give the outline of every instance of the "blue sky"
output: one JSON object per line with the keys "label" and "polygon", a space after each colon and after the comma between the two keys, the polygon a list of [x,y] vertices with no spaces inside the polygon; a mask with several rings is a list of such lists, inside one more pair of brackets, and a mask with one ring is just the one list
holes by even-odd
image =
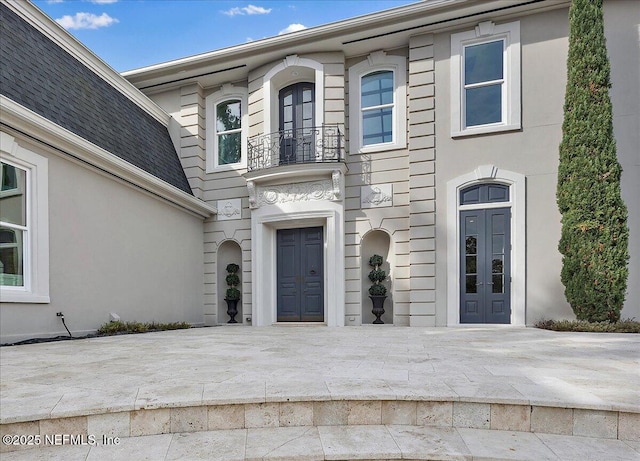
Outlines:
{"label": "blue sky", "polygon": [[244,43],[307,27],[311,27],[411,3],[416,0],[325,0],[271,1],[251,0],[244,2],[216,0],[34,0],[35,4],[64,27],[90,49],[118,71],[128,70]]}

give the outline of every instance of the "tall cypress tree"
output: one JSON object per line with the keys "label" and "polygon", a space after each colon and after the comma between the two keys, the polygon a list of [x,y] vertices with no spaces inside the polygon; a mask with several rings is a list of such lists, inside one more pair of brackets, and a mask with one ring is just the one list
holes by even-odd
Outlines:
{"label": "tall cypress tree", "polygon": [[579,320],[618,322],[625,298],[627,283],[628,239],[627,210],[620,193],[621,168],[617,159],[612,119],[612,107],[608,92],[610,87],[610,65],[607,57],[603,21],[603,0],[573,0],[569,14],[570,23],[567,84],[564,108],[563,137],[560,147],[560,161],[558,171],[557,201],[562,217],[562,230],[559,250],[563,254],[562,281],[565,286],[565,296]]}

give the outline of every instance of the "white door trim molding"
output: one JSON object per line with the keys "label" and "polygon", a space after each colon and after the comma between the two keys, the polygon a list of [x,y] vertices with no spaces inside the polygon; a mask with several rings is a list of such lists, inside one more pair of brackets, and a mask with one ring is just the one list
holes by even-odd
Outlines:
{"label": "white door trim molding", "polygon": [[277,272],[276,249],[276,229],[320,226],[324,226],[324,264],[325,325],[330,326],[344,326],[345,317],[344,294],[344,218],[341,204],[325,201],[311,202],[307,201],[273,205],[261,207],[252,211],[251,242],[252,258],[251,262],[253,278],[252,303],[253,326],[267,326],[276,323],[277,315],[277,303],[276,276]]}
{"label": "white door trim molding", "polygon": [[[511,254],[512,267],[511,304],[511,325],[523,327],[526,323],[526,178],[522,174],[500,169],[492,165],[482,165],[471,172],[457,177],[447,182],[447,326],[460,326],[460,252],[459,243],[460,233],[459,224],[460,202],[460,190],[475,184],[486,183],[499,183],[509,186],[509,201],[496,204],[502,207],[507,206],[511,207],[512,216],[511,221],[511,241],[512,245]],[[475,207],[465,206],[464,209],[492,207],[492,204],[481,204]]]}

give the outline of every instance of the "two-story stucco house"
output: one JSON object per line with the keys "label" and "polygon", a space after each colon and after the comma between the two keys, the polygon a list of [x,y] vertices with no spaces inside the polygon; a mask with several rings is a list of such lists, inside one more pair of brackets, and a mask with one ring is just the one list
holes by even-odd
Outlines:
{"label": "two-story stucco house", "polygon": [[[96,201],[118,210],[103,232],[118,232],[143,281],[149,278],[145,265],[167,277],[139,288],[128,267],[118,267],[122,278],[105,273],[104,263],[75,252],[66,263],[90,277],[111,277],[110,290],[83,289],[72,297],[80,302],[70,307],[88,331],[107,320],[113,310],[124,318],[154,314],[154,303],[167,289],[179,313],[186,300],[195,307],[179,319],[209,325],[227,323],[225,268],[230,262],[240,265],[242,324],[259,326],[296,322],[335,326],[369,324],[374,319],[368,294],[369,257],[381,254],[388,276],[384,323],[404,326],[452,326],[466,324],[530,325],[542,318],[573,318],[560,281],[561,257],[557,249],[561,226],[555,195],[565,87],[569,1],[429,0],[377,13],[106,77],[127,100],[155,115],[170,137],[188,184],[185,201],[200,204],[199,212],[170,209],[190,231],[165,228],[162,212],[148,219],[136,203],[102,196],[76,197],[72,187],[65,200]],[[615,136],[623,171],[622,192],[629,210],[630,243],[630,283],[623,317],[639,317],[640,293],[640,110],[639,3],[621,0],[605,1],[605,29],[611,65]],[[29,331],[28,318],[50,317],[60,308],[53,296],[79,288],[54,275],[59,270],[50,257],[51,300],[41,306],[2,302],[2,335],[45,333],[44,329]],[[118,255],[121,249],[108,248],[93,234],[99,226],[68,215],[48,237],[50,249],[69,232],[91,235],[88,250]],[[42,15],[29,13],[44,25],[51,39],[67,34]],[[151,197],[143,190],[127,191],[143,201],[166,202],[163,190]],[[76,56],[93,73],[98,58]],[[50,227],[58,220],[53,203],[49,204]],[[102,216],[99,206],[86,219]],[[140,142],[151,142],[148,132]],[[131,304],[146,304],[137,311]]]}

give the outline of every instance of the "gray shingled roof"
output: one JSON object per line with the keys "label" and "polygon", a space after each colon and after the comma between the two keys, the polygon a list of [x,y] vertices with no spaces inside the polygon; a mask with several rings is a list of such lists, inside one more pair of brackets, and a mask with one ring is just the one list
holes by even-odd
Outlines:
{"label": "gray shingled roof", "polygon": [[0,93],[20,104],[130,163],[190,194],[192,193],[166,127],[113,87],[13,12],[5,4],[0,4]]}

